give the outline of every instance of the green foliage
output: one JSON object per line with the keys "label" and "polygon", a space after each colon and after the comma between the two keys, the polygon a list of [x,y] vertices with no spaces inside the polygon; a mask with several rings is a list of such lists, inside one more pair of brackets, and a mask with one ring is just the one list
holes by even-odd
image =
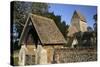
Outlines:
{"label": "green foliage", "polygon": [[[68,24],[67,26],[65,21],[61,21],[61,16],[60,15],[56,15],[52,12],[50,12],[52,13],[48,12],[49,7],[50,8],[48,4],[44,3],[40,3],[34,2],[35,3],[29,2],[25,2],[21,1],[23,2],[16,1],[15,3],[14,1],[13,10],[13,15],[14,19],[13,24],[16,24],[17,31],[19,34],[18,38],[20,38],[21,33],[24,25],[26,21],[28,14],[31,13],[39,15],[50,18],[54,20],[57,26],[65,38],[67,37],[66,34],[67,36],[69,26]],[[14,47],[15,49],[16,45],[15,43]]]}
{"label": "green foliage", "polygon": [[18,46],[18,41],[16,41],[16,42],[12,44],[13,48],[13,50],[17,50],[20,49],[20,46]]}
{"label": "green foliage", "polygon": [[[78,32],[73,35],[77,38],[78,41],[78,47],[93,47],[93,46],[96,46],[95,44],[97,43],[95,42],[95,36],[94,36],[94,33],[93,30],[91,31],[91,30],[85,32]],[[90,28],[91,29],[91,28]],[[91,40],[92,39],[92,40]]]}
{"label": "green foliage", "polygon": [[95,21],[94,25],[93,26],[95,34],[97,34],[97,15],[96,13],[93,17],[93,18]]}
{"label": "green foliage", "polygon": [[92,27],[88,26],[87,28],[88,32],[92,32],[93,31]]}
{"label": "green foliage", "polygon": [[15,1],[17,2],[12,2],[15,4],[11,6],[13,6],[13,15],[14,19],[13,20],[13,24],[16,24],[17,32],[19,33],[19,37],[20,37],[23,27],[22,25],[24,25],[26,21],[27,17],[29,13],[32,13],[40,15],[46,15],[44,14],[48,12],[48,5],[45,3],[37,3],[33,2],[35,3],[30,2],[26,2],[20,1],[22,2],[18,1]]}
{"label": "green foliage", "polygon": [[44,3],[38,3],[34,2],[33,4],[32,2],[32,8],[31,6],[32,10],[32,13],[35,14],[40,15],[44,15],[45,16],[48,12],[48,8],[49,8],[48,4]]}
{"label": "green foliage", "polygon": [[96,23],[97,21],[97,15],[96,13],[93,17],[93,18],[95,21]]}

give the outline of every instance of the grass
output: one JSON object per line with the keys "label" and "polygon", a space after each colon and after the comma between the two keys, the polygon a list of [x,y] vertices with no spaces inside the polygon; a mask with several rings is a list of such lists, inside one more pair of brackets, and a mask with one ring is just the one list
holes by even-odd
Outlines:
{"label": "grass", "polygon": [[15,50],[14,53],[13,57],[14,61],[13,59],[14,63],[14,66],[18,66],[18,54],[19,50]]}
{"label": "grass", "polygon": [[18,57],[13,57],[14,59],[14,66],[18,66]]}

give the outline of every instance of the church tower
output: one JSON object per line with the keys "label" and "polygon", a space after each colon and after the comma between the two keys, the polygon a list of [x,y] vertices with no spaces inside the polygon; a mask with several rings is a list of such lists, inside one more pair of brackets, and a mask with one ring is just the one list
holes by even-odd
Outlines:
{"label": "church tower", "polygon": [[71,24],[68,30],[69,31],[67,36],[72,37],[73,37],[73,34],[80,31],[82,32],[86,32],[87,30],[87,23],[85,17],[78,11],[74,11],[71,21]]}

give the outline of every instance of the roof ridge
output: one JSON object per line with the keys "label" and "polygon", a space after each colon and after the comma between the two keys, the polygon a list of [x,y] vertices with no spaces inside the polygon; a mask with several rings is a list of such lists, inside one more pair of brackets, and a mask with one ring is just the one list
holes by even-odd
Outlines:
{"label": "roof ridge", "polygon": [[30,13],[28,14],[31,16],[33,16],[41,18],[47,20],[51,21],[52,19],[47,17],[34,14]]}

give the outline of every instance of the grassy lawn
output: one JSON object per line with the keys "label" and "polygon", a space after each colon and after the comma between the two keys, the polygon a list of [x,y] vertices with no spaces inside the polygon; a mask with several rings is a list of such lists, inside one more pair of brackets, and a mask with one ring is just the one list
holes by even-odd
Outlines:
{"label": "grassy lawn", "polygon": [[13,54],[14,62],[14,66],[18,66],[18,56],[19,50],[15,50],[17,51],[14,51],[14,56]]}
{"label": "grassy lawn", "polygon": [[18,57],[14,57],[14,66],[18,66]]}

